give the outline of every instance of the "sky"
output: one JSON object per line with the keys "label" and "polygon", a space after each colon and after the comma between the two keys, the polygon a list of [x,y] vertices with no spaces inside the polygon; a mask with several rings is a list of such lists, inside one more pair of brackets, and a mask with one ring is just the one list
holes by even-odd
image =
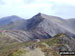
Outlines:
{"label": "sky", "polygon": [[39,12],[42,13],[49,15],[62,17],[62,18],[66,19],[71,18],[75,18],[75,0],[0,0],[0,18],[3,17],[14,15],[16,15],[26,19],[28,19],[35,15],[39,13]]}

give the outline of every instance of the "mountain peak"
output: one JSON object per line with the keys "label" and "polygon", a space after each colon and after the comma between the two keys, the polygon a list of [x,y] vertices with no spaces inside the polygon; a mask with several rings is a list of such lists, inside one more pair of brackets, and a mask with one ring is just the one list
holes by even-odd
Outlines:
{"label": "mountain peak", "polygon": [[43,13],[39,13],[37,14],[30,19],[39,20],[45,18],[43,16],[45,15]]}
{"label": "mountain peak", "polygon": [[42,14],[43,13],[39,13],[35,16],[41,16]]}
{"label": "mountain peak", "polygon": [[6,19],[17,19],[21,18],[15,15],[10,15],[12,16],[9,16],[1,18],[1,19],[5,20]]}
{"label": "mountain peak", "polygon": [[13,15],[10,17],[17,17],[19,16]]}
{"label": "mountain peak", "polygon": [[9,18],[21,18],[15,15],[11,15],[13,16],[9,16]]}
{"label": "mountain peak", "polygon": [[39,16],[43,18],[53,17],[54,16],[50,16],[43,13],[39,13],[36,15],[34,16]]}
{"label": "mountain peak", "polygon": [[43,13],[39,13],[35,15],[38,16],[43,16],[41,17],[46,16],[50,16]]}

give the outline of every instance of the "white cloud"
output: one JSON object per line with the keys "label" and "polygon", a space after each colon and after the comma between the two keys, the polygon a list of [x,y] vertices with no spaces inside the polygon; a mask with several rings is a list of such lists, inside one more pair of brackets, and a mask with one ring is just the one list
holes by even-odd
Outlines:
{"label": "white cloud", "polygon": [[[41,0],[42,1],[52,2],[62,4],[74,5],[75,5],[75,0]],[[40,1],[40,0],[39,0],[39,1]]]}
{"label": "white cloud", "polygon": [[[70,14],[72,9],[69,8],[72,8],[75,9],[74,7],[75,7],[75,0],[2,0],[2,2],[4,2],[4,4],[3,5],[0,5],[0,17],[8,16],[8,15],[14,15],[14,14],[22,17],[29,18],[38,13],[37,13],[42,12],[42,13],[48,14],[48,15],[58,15],[58,16],[65,17],[66,16],[65,13],[67,14],[68,12],[70,12]],[[72,11],[72,12],[75,12],[75,11]],[[73,7],[71,7],[72,5]],[[60,8],[62,8],[61,10]],[[65,7],[65,6],[67,6]],[[63,10],[65,10],[63,11]],[[64,5],[65,4],[65,5]],[[62,11],[61,11],[62,10]],[[67,11],[67,12],[66,12]],[[64,12],[64,13],[63,13]],[[74,14],[73,14],[74,15]],[[68,16],[67,17],[68,17]]]}
{"label": "white cloud", "polygon": [[[25,17],[27,16],[27,18],[29,18],[35,14],[39,13],[40,12],[44,12],[45,14],[46,10],[50,9],[53,5],[51,4],[43,3],[39,3],[35,1],[29,4],[25,3],[24,4],[24,0],[4,0],[5,4],[0,6],[1,9],[0,10],[2,10],[2,12],[0,14],[2,15],[3,13],[3,17],[5,14],[5,16],[14,14]],[[32,15],[29,15],[30,14]]]}

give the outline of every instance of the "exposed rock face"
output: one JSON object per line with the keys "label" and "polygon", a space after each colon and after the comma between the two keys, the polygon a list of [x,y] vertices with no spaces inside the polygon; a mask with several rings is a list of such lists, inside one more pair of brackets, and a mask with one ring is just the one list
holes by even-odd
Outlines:
{"label": "exposed rock face", "polygon": [[[70,37],[74,37],[75,36],[75,32],[70,22],[66,20],[59,17],[46,15],[41,13],[38,14],[34,16],[30,19],[26,20],[22,19],[19,17],[15,16],[5,17],[1,19],[0,20],[0,30],[10,30],[8,32],[12,34],[9,34],[14,36],[14,35],[18,36],[14,38],[18,38],[17,37],[21,39],[21,41],[33,40],[34,39],[46,39],[50,38],[55,35],[60,33],[64,33],[70,36]],[[23,33],[24,34],[16,33],[19,32]],[[5,33],[7,33],[6,31]],[[13,32],[10,32],[11,31]],[[25,40],[22,40],[23,39]]]}
{"label": "exposed rock face", "polygon": [[[40,13],[31,18],[31,19],[29,19],[27,24],[27,31],[32,31],[33,33],[36,33],[38,31],[38,33],[41,33],[42,34],[42,33],[48,33],[48,35],[53,36],[60,33],[65,33],[65,34],[68,34],[69,36],[74,36],[75,33],[69,24],[66,20],[62,19],[63,18],[55,17],[55,16],[48,16],[48,15],[42,14]],[[43,32],[41,33],[41,32]]]}
{"label": "exposed rock face", "polygon": [[74,51],[75,49],[75,42],[74,44],[75,40],[75,39],[71,37],[67,36],[69,35],[62,34],[58,34],[58,37],[57,34],[55,39],[58,39],[60,41],[56,44],[61,44],[59,45],[58,46],[59,51]]}
{"label": "exposed rock face", "polygon": [[67,20],[69,24],[70,24],[72,29],[75,31],[75,24],[74,26],[75,22],[75,18],[72,18]]}

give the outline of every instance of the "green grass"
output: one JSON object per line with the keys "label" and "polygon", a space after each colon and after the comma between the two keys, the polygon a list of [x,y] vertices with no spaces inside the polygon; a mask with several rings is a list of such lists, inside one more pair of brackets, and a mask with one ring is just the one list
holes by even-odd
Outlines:
{"label": "green grass", "polygon": [[[36,44],[37,44],[37,48],[40,47],[38,48],[42,48],[41,49],[45,54],[45,56],[47,56],[51,55],[58,56],[57,52],[52,49],[54,45],[56,47],[57,46],[61,46],[63,45],[58,42],[60,42],[60,38],[64,37],[66,35],[62,34],[59,34],[55,36],[52,38],[44,40],[38,43],[37,43],[33,41],[31,41],[20,43],[16,41],[14,43],[13,41],[11,42],[12,39],[9,38],[9,36],[1,35],[0,33],[0,39],[3,39],[1,40],[0,41],[0,56],[17,56],[21,55],[24,51],[20,49],[23,48]],[[51,49],[47,47],[46,47],[45,43],[46,44],[50,47],[51,47]],[[51,54],[50,55],[50,53],[51,53]],[[54,54],[54,53],[55,53],[56,54]]]}

